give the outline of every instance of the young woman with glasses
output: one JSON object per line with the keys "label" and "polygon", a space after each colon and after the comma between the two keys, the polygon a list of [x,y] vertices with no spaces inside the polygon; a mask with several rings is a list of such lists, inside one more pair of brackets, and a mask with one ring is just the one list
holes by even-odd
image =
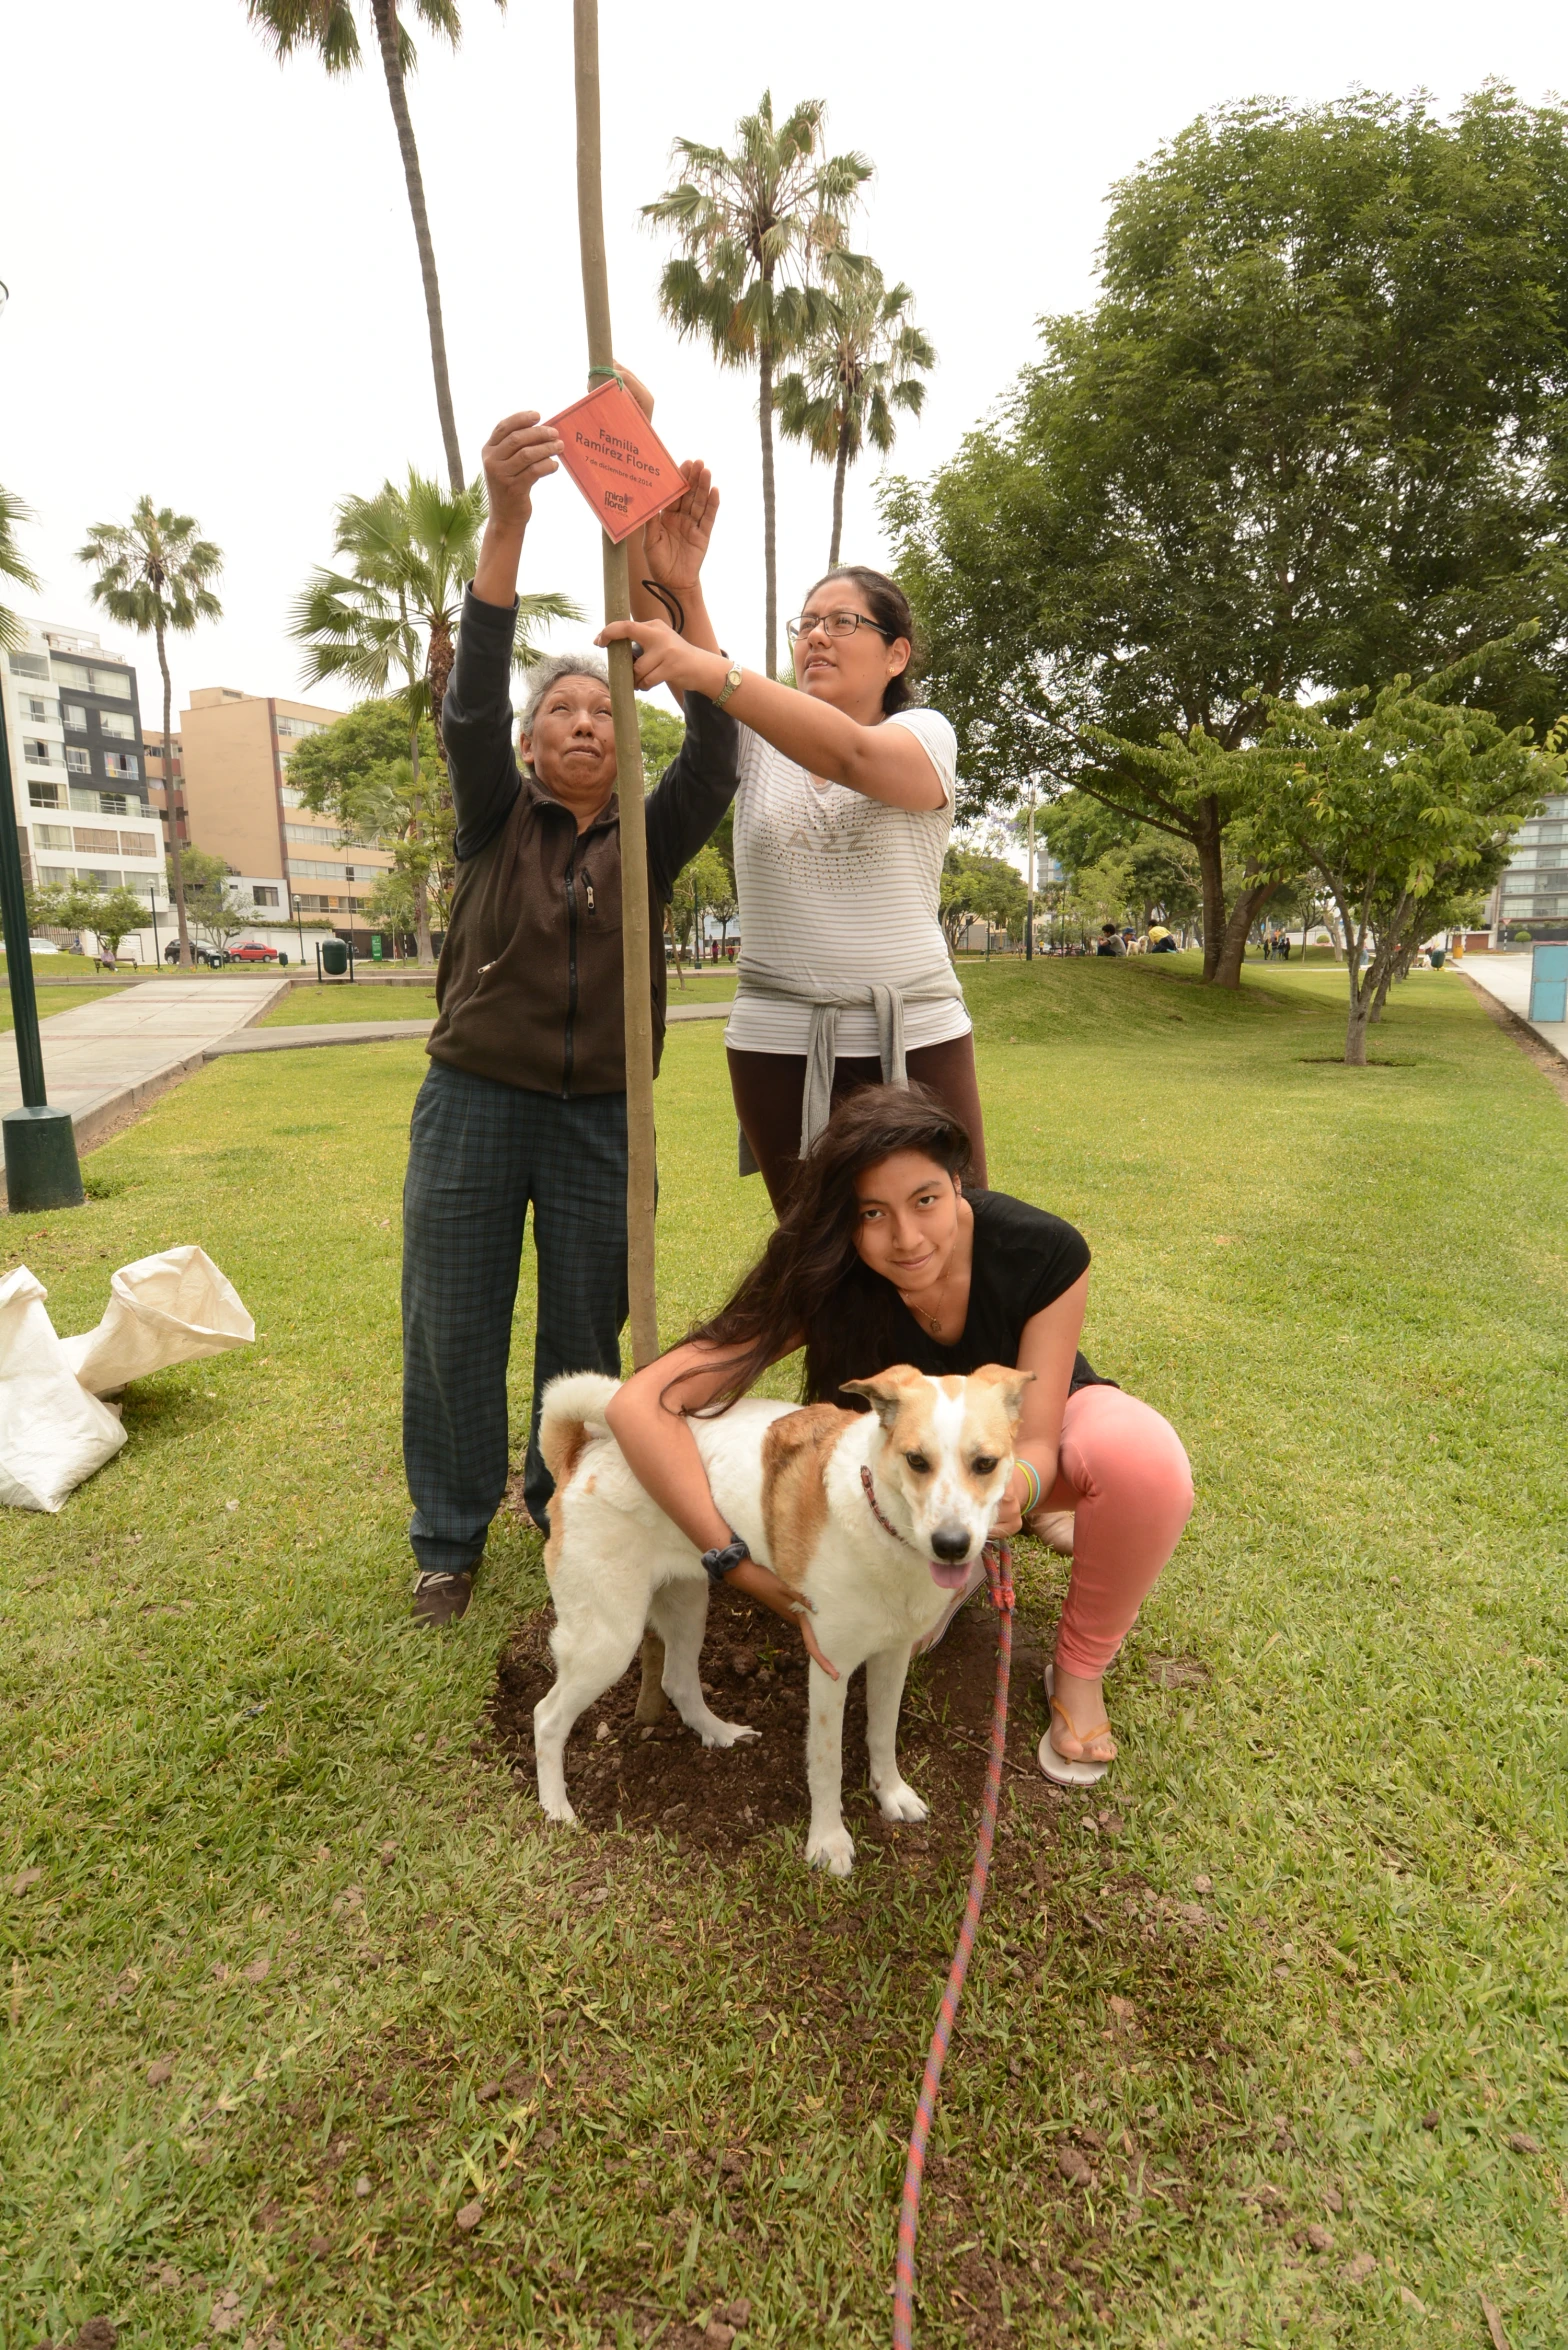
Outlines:
{"label": "young woman with glasses", "polygon": [[606,628],[597,641],[636,638],[638,686],[703,692],[741,724],[734,843],[741,935],[738,991],[726,1034],[744,1173],[760,1168],[776,1209],[835,1102],[868,1083],[919,1081],[970,1134],[976,1180],[985,1183],[984,1139],[969,1017],[938,921],[940,875],[953,819],[957,738],[944,716],[915,704],[907,676],[914,648],[911,609],[897,585],[874,570],[848,565],[817,581],[788,627],[797,691],[739,664],[720,648],[698,586],[678,585],[683,634],[656,617],[646,582],[634,606],[640,617]]}

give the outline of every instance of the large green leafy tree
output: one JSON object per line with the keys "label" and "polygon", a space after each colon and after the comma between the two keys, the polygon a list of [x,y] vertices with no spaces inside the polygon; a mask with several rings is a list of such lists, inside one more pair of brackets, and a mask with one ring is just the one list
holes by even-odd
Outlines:
{"label": "large green leafy tree", "polygon": [[1028,908],[1028,890],[1016,869],[1009,861],[984,852],[953,846],[945,854],[939,893],[939,916],[951,953],[969,919],[984,918],[990,925],[1004,930],[1023,920]]}
{"label": "large green leafy tree", "polygon": [[1305,111],[1256,100],[1197,122],[1115,190],[1095,309],[1043,323],[1043,353],[1002,409],[925,488],[894,484],[887,501],[905,583],[926,626],[932,696],[960,726],[971,801],[1013,794],[1030,774],[1076,784],[1132,819],[1191,843],[1203,875],[1205,976],[1235,984],[1245,937],[1281,877],[1238,853],[1257,776],[1225,758],[1139,761],[1127,746],[1205,740],[1217,755],[1258,740],[1271,699],[1426,673],[1535,615],[1546,625],[1493,676],[1501,714],[1550,724],[1568,684],[1563,566],[1565,397],[1568,380],[1568,141],[1563,114],[1490,88],[1444,123],[1426,106],[1367,95]]}
{"label": "large green leafy tree", "polygon": [[779,425],[785,436],[805,443],[814,455],[835,468],[828,570],[840,563],[846,473],[868,442],[883,458],[891,453],[897,434],[896,409],[917,416],[923,407],[926,387],[920,378],[936,365],[935,348],[912,319],[913,293],[905,283],[886,287],[881,271],[871,262],[840,272],[831,256],[827,265],[831,300],[796,370],[778,380],[777,391]]}
{"label": "large green leafy tree", "polygon": [[[397,14],[396,0],[370,0],[370,11],[397,136],[422,277],[437,405],[451,492],[462,493],[464,480],[449,381],[440,292],[418,154],[407,102],[406,80],[415,63],[414,44]],[[353,0],[246,0],[247,15],[282,61],[298,49],[315,50],[329,74],[352,71],[361,60],[360,33]],[[412,0],[412,8],[427,25],[456,48],[461,38],[461,18],[454,0]]]}
{"label": "large green leafy tree", "polygon": [[681,177],[663,196],[642,208],[645,216],[671,229],[681,251],[665,265],[660,286],[661,310],[682,335],[705,339],[721,366],[758,370],[764,521],[766,673],[776,675],[777,607],[773,425],[775,381],[780,361],[803,349],[829,315],[823,265],[834,256],[840,278],[855,266],[846,246],[848,214],[872,166],[859,154],[826,155],[824,101],[804,100],[780,123],[775,123],[771,92],[765,92],[756,112],[738,121],[733,151],[678,139],[672,153]]}
{"label": "large green leafy tree", "polygon": [[1337,907],[1348,947],[1349,989],[1346,1063],[1365,1065],[1366,1031],[1400,962],[1469,895],[1492,884],[1504,865],[1513,833],[1561,783],[1566,763],[1554,742],[1542,748],[1528,723],[1509,728],[1490,712],[1446,699],[1478,666],[1474,660],[1415,686],[1403,675],[1373,696],[1345,696],[1313,705],[1282,701],[1272,706],[1263,743],[1227,754],[1258,770],[1259,792],[1251,828],[1262,856],[1315,873]]}
{"label": "large green leafy tree", "polygon": [[[19,498],[0,486],[0,579],[35,593],[40,585],[38,577],[22,555],[15,536],[17,524],[34,519],[31,512]],[[22,643],[22,631],[18,615],[0,603],[0,652],[15,649]]]}
{"label": "large green leafy tree", "polygon": [[[90,594],[119,625],[154,636],[162,684],[163,740],[172,741],[172,684],[167,655],[168,633],[191,634],[201,620],[221,618],[222,607],[212,585],[224,566],[220,548],[201,537],[195,518],[156,506],[147,494],[138,499],[129,524],[93,524],[77,559],[96,573]],[[175,904],[181,969],[192,967],[182,855],[172,781],[168,785],[171,889]]]}
{"label": "large green leafy tree", "polygon": [[[465,581],[473,574],[486,507],[483,485],[478,481],[452,496],[410,467],[405,486],[388,481],[371,497],[348,497],[338,508],[334,538],[338,566],[314,571],[294,606],[289,632],[307,648],[307,682],[346,681],[377,697],[400,684],[409,775],[403,801],[420,965],[434,960],[425,887],[433,837],[451,829],[450,795],[442,756],[428,762],[422,755],[421,726],[427,717],[434,721],[438,748],[440,710],[453,663]],[[542,620],[581,618],[579,607],[559,592],[542,592],[519,597],[513,657],[519,667],[539,658],[530,630]]]}

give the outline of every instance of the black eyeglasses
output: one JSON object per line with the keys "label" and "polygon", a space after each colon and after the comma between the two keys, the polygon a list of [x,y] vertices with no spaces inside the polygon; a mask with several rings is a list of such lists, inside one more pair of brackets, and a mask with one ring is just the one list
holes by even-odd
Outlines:
{"label": "black eyeglasses", "polygon": [[872,629],[889,641],[895,641],[894,633],[864,614],[846,609],[822,615],[801,615],[786,622],[786,637],[792,648],[801,637],[820,631],[830,638],[843,638],[851,636],[861,627]]}

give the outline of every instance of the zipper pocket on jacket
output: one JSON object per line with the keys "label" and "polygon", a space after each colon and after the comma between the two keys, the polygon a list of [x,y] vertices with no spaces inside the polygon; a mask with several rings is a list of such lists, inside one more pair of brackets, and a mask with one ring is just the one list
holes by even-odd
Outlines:
{"label": "zipper pocket on jacket", "polygon": [[575,885],[575,848],[565,871],[565,888],[568,917],[568,942],[569,964],[568,1004],[563,1046],[562,1089],[563,1098],[570,1096],[575,1054],[575,1015],[578,997],[577,947],[577,899]]}
{"label": "zipper pocket on jacket", "polygon": [[588,916],[591,920],[596,918],[596,904],[592,885],[585,873],[583,880]]}

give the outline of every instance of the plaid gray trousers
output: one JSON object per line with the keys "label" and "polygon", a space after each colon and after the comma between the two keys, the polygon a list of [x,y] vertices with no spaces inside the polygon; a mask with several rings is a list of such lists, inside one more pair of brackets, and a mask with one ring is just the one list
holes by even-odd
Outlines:
{"label": "plaid gray trousers", "polygon": [[422,1570],[459,1571],[477,1563],[509,1476],[507,1370],[526,1212],[532,1204],[538,1273],[538,1308],[524,1493],[531,1513],[543,1525],[553,1485],[537,1446],[541,1393],[561,1371],[590,1370],[620,1376],[619,1332],[627,1317],[626,1228],[627,1139],[624,1093],[564,1098],[515,1088],[433,1061],[415,1102],[403,1199],[404,1466],[414,1509],[409,1538]]}

